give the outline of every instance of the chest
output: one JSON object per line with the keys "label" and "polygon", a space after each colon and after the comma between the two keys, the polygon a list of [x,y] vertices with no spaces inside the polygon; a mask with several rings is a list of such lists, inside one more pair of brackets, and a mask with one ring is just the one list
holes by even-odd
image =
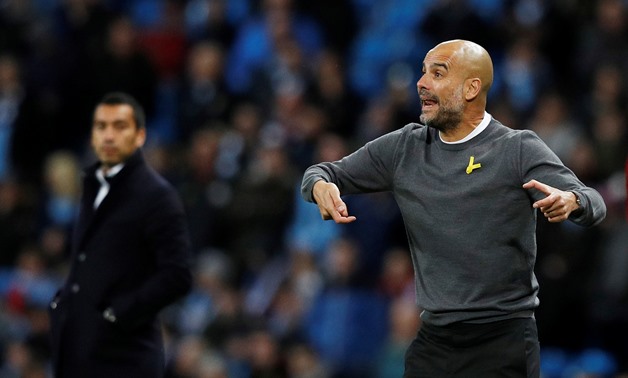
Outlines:
{"label": "chest", "polygon": [[430,145],[423,149],[414,149],[400,160],[395,170],[393,190],[401,208],[409,209],[407,217],[416,217],[426,213],[433,219],[447,219],[462,215],[479,219],[498,212],[502,214],[512,214],[530,206],[530,200],[527,193],[522,187],[523,183],[516,160],[507,154],[507,148],[493,144],[482,144],[477,146],[458,150],[446,150],[434,145]]}

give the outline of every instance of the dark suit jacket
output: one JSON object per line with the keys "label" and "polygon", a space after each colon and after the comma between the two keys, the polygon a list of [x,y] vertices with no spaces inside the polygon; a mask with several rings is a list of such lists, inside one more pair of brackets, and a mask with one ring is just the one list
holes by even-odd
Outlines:
{"label": "dark suit jacket", "polygon": [[[80,214],[73,239],[71,267],[67,280],[51,304],[51,336],[55,377],[60,378],[135,377],[139,378],[162,377],[164,369],[164,351],[158,312],[188,293],[192,281],[190,269],[190,245],[183,207],[178,195],[169,184],[145,163],[139,149],[112,180],[109,192],[97,210],[93,209],[94,200],[100,186],[94,175],[98,163],[86,171]],[[106,307],[113,307],[117,319],[115,323],[108,322],[102,315]]]}

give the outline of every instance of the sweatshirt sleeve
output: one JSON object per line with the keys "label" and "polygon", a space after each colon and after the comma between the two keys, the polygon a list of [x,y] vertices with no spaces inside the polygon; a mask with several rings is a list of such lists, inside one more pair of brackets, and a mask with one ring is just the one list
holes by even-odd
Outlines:
{"label": "sweatshirt sleeve", "polygon": [[[587,227],[599,224],[606,217],[606,206],[602,197],[598,191],[585,185],[569,168],[565,166],[552,150],[534,133],[530,131],[526,131],[521,134],[521,143],[520,158],[523,177],[523,183],[533,179],[561,190],[574,192],[581,199],[581,210],[571,214],[569,219],[576,224]],[[543,194],[537,191],[530,191],[535,201],[542,198]]]}
{"label": "sweatshirt sleeve", "polygon": [[391,189],[394,167],[395,154],[404,129],[400,129],[382,136],[366,144],[356,151],[340,160],[332,162],[323,162],[311,166],[305,171],[302,182],[301,191],[302,197],[309,202],[314,202],[312,194],[312,188],[317,181],[322,180],[336,184],[340,191],[341,195],[387,191]]}

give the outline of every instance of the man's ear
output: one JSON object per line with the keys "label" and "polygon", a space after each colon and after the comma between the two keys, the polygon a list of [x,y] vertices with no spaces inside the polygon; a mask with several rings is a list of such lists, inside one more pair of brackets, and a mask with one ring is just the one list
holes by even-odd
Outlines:
{"label": "man's ear", "polygon": [[470,101],[472,100],[478,96],[481,90],[482,86],[481,80],[478,78],[470,78],[465,81],[465,93],[464,93],[466,101]]}
{"label": "man's ear", "polygon": [[146,137],[146,129],[144,126],[143,128],[139,128],[136,137],[136,147],[139,148],[143,147],[144,143],[145,145]]}

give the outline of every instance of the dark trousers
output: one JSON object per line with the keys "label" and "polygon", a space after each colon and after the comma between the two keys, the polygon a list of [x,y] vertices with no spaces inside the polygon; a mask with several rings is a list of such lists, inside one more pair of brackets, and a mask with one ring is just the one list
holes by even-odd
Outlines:
{"label": "dark trousers", "polygon": [[435,326],[423,323],[416,338],[411,344],[406,352],[404,378],[439,378],[443,377],[478,378],[508,377],[527,378],[538,378],[540,374],[540,350],[536,322],[534,318],[517,318],[482,324],[463,323],[444,326]]}

